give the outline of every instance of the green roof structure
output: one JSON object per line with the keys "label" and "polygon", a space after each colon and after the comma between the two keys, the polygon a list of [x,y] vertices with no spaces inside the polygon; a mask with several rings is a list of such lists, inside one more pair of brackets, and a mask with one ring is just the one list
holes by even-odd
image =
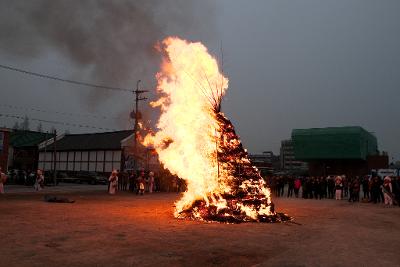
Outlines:
{"label": "green roof structure", "polygon": [[294,152],[296,160],[301,160],[305,161],[310,160],[333,159],[349,159],[366,160],[368,155],[376,155],[378,152],[377,140],[375,136],[361,127],[357,126],[352,126],[350,127],[335,127],[321,128],[299,129],[294,129],[292,132],[292,137],[294,148]]}
{"label": "green roof structure", "polygon": [[37,146],[42,142],[53,137],[51,136],[53,135],[40,132],[24,130],[15,130],[10,133],[10,145],[16,148],[28,147],[32,147]]}

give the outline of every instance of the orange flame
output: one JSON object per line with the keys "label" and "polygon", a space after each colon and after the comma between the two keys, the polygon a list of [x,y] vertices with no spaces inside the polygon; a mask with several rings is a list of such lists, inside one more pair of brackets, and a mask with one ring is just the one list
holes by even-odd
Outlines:
{"label": "orange flame", "polygon": [[[157,101],[150,103],[154,107],[159,107],[162,113],[157,124],[156,133],[145,137],[143,145],[154,145],[160,160],[169,171],[187,182],[187,190],[182,197],[176,204],[175,216],[192,205],[197,200],[203,200],[209,205],[214,205],[218,210],[226,207],[227,202],[221,195],[229,193],[231,189],[228,182],[231,178],[226,170],[218,162],[216,140],[222,136],[213,106],[218,99],[224,95],[228,87],[228,79],[220,72],[216,59],[211,56],[204,45],[198,42],[193,43],[174,37],[169,37],[162,42],[163,49],[166,53],[160,71],[157,75],[158,84],[157,91],[161,96]],[[269,208],[265,207],[260,210],[255,211],[252,207],[239,204],[238,208],[251,218],[255,218],[259,213],[270,214]],[[269,192],[260,175],[260,189],[270,204]],[[246,181],[240,186],[251,188],[251,181]]]}

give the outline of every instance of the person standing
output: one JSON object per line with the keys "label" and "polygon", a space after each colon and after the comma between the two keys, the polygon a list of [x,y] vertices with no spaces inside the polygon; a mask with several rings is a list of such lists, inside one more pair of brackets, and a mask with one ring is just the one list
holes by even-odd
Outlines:
{"label": "person standing", "polygon": [[336,200],[341,200],[342,194],[342,189],[343,187],[342,180],[341,176],[337,176],[335,180],[335,192]]}
{"label": "person standing", "polygon": [[131,171],[131,172],[129,176],[129,190],[130,192],[134,192],[136,187],[136,177],[134,171]]}
{"label": "person standing", "polygon": [[117,174],[118,174],[116,170],[113,170],[109,178],[109,194],[113,194],[112,195],[116,193],[118,185],[118,178]]}
{"label": "person standing", "polygon": [[321,176],[320,179],[320,197],[323,198],[327,198],[327,183],[326,178]]}
{"label": "person standing", "polygon": [[288,190],[287,197],[291,197],[293,196],[294,186],[294,179],[293,177],[289,177],[288,180]]}
{"label": "person standing", "polygon": [[331,176],[330,175],[327,179],[328,194],[328,198],[332,199],[334,198],[335,184],[334,178]]}
{"label": "person standing", "polygon": [[149,193],[152,193],[154,189],[154,180],[155,182],[154,178],[154,174],[151,170],[149,173]]}
{"label": "person standing", "polygon": [[145,174],[144,171],[141,171],[140,174],[137,179],[137,194],[143,195],[145,190],[145,176],[144,178]]}
{"label": "person standing", "polygon": [[397,180],[395,177],[393,183],[394,187],[394,191],[397,201],[397,202],[400,207],[400,176],[397,176]]}
{"label": "person standing", "polygon": [[44,177],[42,172],[39,168],[37,171],[34,187],[36,191],[41,191],[43,189],[44,185]]}
{"label": "person standing", "polygon": [[128,176],[129,176],[127,172],[126,171],[122,171],[121,173],[122,179],[122,189],[123,191],[127,191],[128,187]]}
{"label": "person standing", "polygon": [[306,199],[308,198],[309,184],[308,180],[310,179],[309,177],[305,177],[302,184],[302,198]]}
{"label": "person standing", "polygon": [[344,196],[344,198],[348,197],[349,191],[349,181],[348,177],[347,177],[344,175],[340,176],[342,177],[342,199]]}
{"label": "person standing", "polygon": [[316,177],[314,181],[314,195],[315,199],[320,199],[321,201],[321,182],[320,177]]}
{"label": "person standing", "polygon": [[0,166],[0,194],[4,194],[4,184],[6,183],[7,177],[2,171],[2,169]]}
{"label": "person standing", "polygon": [[299,195],[299,191],[301,187],[301,180],[297,177],[294,181],[294,190],[295,196],[297,199]]}
{"label": "person standing", "polygon": [[[355,202],[359,202],[360,185],[359,178],[360,177],[356,177],[351,184],[351,201]],[[349,200],[350,202],[350,199]]]}
{"label": "person standing", "polygon": [[145,182],[145,191],[146,193],[149,192],[150,181],[150,177],[149,176],[145,176],[145,180],[144,178]]}
{"label": "person standing", "polygon": [[285,177],[281,177],[279,181],[280,181],[279,186],[279,191],[280,189],[279,195],[283,197],[284,195],[284,190],[286,179]]}
{"label": "person standing", "polygon": [[375,175],[371,181],[371,190],[370,188],[371,196],[371,201],[376,204],[378,201],[379,203],[380,195],[379,191],[380,186],[378,177],[376,176]]}
{"label": "person standing", "polygon": [[369,186],[369,180],[368,176],[365,176],[363,180],[362,181],[363,198],[364,199],[368,199],[368,200],[370,199]]}
{"label": "person standing", "polygon": [[393,200],[392,198],[393,194],[393,190],[391,182],[391,178],[388,176],[387,175],[384,179],[382,187],[382,189],[384,196],[384,202],[385,206],[392,206],[393,204]]}
{"label": "person standing", "polygon": [[381,189],[381,188],[383,185],[384,181],[383,179],[385,178],[378,177],[379,184],[379,188],[380,190],[378,190],[379,192],[379,196],[380,202],[384,203],[384,195],[382,190]]}
{"label": "person standing", "polygon": [[270,185],[271,191],[274,195],[275,196],[277,197],[278,196],[277,193],[276,187],[277,188],[276,178],[277,177],[273,176],[272,175]]}
{"label": "person standing", "polygon": [[116,176],[118,177],[119,175],[119,179],[117,181],[117,189],[118,191],[122,191],[123,189],[123,179],[119,170],[113,170],[116,171]]}

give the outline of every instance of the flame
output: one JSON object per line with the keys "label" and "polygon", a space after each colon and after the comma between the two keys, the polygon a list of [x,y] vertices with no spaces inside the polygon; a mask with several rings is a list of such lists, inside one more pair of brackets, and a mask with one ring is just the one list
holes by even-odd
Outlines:
{"label": "flame", "polygon": [[[163,165],[173,174],[185,180],[187,184],[187,190],[176,204],[175,216],[179,216],[181,212],[192,207],[196,201],[204,201],[207,207],[215,207],[217,212],[224,212],[229,206],[224,196],[233,193],[232,182],[234,178],[227,162],[218,162],[218,153],[222,152],[219,147],[221,143],[226,146],[234,146],[241,145],[238,139],[229,140],[223,135],[224,129],[221,129],[221,124],[217,117],[216,108],[221,119],[226,119],[219,111],[219,104],[228,87],[228,79],[221,73],[216,59],[209,54],[206,47],[199,42],[190,42],[174,37],[168,37],[162,43],[162,48],[165,53],[160,72],[156,76],[158,83],[157,90],[160,96],[158,100],[150,103],[154,107],[159,107],[162,112],[157,124],[155,134],[147,135],[143,141],[143,145],[152,145],[156,150]],[[258,215],[270,215],[270,193],[258,171],[254,167],[252,171],[256,173],[257,179],[251,179],[242,181],[238,188],[247,192],[250,199],[260,196],[265,203],[257,208],[252,205],[247,205],[242,202],[235,204],[231,201],[231,205],[251,219],[256,220]],[[197,206],[192,211],[192,217],[198,219],[202,217],[201,211]],[[251,164],[247,157],[230,159],[240,163]]]}

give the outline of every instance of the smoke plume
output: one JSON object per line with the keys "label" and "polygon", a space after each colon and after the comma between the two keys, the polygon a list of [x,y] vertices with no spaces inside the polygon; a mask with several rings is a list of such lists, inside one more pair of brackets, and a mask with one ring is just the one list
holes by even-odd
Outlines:
{"label": "smoke plume", "polygon": [[[44,54],[49,49],[54,49],[76,64],[77,68],[84,70],[85,76],[88,72],[90,80],[107,85],[134,88],[138,78],[147,82],[147,87],[151,87],[154,75],[159,65],[159,57],[154,48],[155,44],[168,35],[179,35],[185,38],[204,39],[212,40],[216,33],[215,29],[216,5],[214,1],[204,0],[200,1],[190,0],[118,0],[114,1],[106,0],[91,0],[79,1],[57,0],[37,0],[25,1],[4,0],[0,1],[0,53],[11,55],[21,58],[33,58]],[[101,97],[93,90],[89,98],[94,99],[98,102]]]}

